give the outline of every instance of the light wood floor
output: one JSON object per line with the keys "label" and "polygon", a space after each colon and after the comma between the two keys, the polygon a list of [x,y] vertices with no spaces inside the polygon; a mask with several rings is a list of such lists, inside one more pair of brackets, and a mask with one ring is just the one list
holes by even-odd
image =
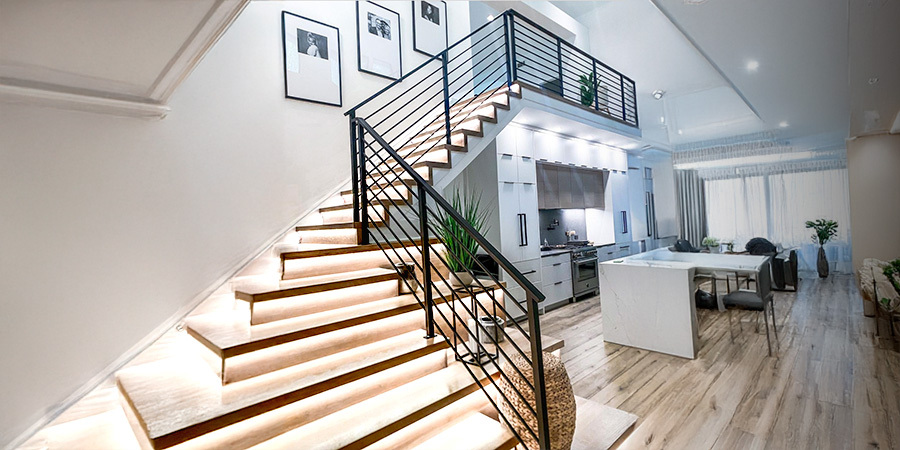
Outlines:
{"label": "light wood floor", "polygon": [[755,334],[755,313],[743,313],[743,332],[735,324],[736,342],[730,340],[727,315],[714,311],[700,311],[701,351],[695,361],[603,342],[599,296],[546,313],[542,318],[542,333],[563,339],[566,344],[562,355],[577,395],[639,415],[638,424],[618,448],[727,449],[900,449],[900,354],[877,346],[874,319],[863,317],[861,301],[852,276],[836,274],[823,281],[814,276],[803,278],[798,294],[776,292],[775,303],[781,349],[778,358],[767,357],[765,333]]}

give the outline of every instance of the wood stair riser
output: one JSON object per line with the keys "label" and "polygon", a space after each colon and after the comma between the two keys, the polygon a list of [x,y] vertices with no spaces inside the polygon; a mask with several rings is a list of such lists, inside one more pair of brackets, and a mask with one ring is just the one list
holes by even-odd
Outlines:
{"label": "wood stair riser", "polygon": [[[324,380],[232,411],[219,416],[209,418],[163,435],[150,436],[145,428],[144,421],[140,420],[140,413],[130,399],[129,390],[142,388],[131,383],[127,386],[120,381],[118,385],[130,414],[139,419],[133,426],[135,433],[153,449],[166,449],[178,445],[178,450],[195,449],[243,449],[276,436],[289,430],[317,420],[330,414],[442,369],[446,366],[446,343],[436,342],[418,350],[351,371],[339,374],[334,378]],[[229,397],[227,390],[242,388],[238,383],[221,388],[223,398]]]}
{"label": "wood stair riser", "polygon": [[468,413],[489,409],[494,409],[482,391],[478,389],[460,399],[402,429],[366,446],[364,450],[382,450],[411,449],[437,435],[448,424],[454,422]]}
{"label": "wood stair riser", "polygon": [[[391,261],[386,258],[384,253],[380,249],[374,251],[349,254],[300,259],[284,261],[283,276],[285,280],[339,273],[354,270],[361,270],[366,268],[377,267],[391,268]],[[419,258],[419,251],[416,246],[397,250],[403,261],[410,262],[415,258]],[[395,255],[391,253],[392,259],[396,261]]]}
{"label": "wood stair riser", "polygon": [[293,430],[253,448],[253,450],[266,450],[301,447],[307,450],[315,450],[359,448],[382,439],[393,430],[402,428],[452,403],[477,389],[476,383],[460,363],[456,362],[451,367],[427,376],[406,385],[350,407],[323,419]]}
{"label": "wood stair riser", "polygon": [[322,330],[314,330],[310,333],[298,333],[281,337],[285,342],[281,344],[267,342],[231,349],[230,353],[248,352],[224,358],[224,373],[222,378],[224,383],[233,383],[306,362],[356,347],[368,344],[424,327],[421,308],[412,309],[412,311],[382,320],[350,327],[330,332],[324,330],[323,334],[311,334]]}
{"label": "wood stair riser", "polygon": [[[379,192],[375,199],[368,198],[369,200],[373,200],[391,204],[394,202],[401,204],[405,201],[411,202],[413,198],[412,193],[410,189],[397,183],[396,190],[393,188],[388,188]],[[352,205],[353,201],[352,190],[341,191],[341,199],[345,205]],[[415,183],[409,183],[410,187],[415,188]]]}
{"label": "wood stair riser", "polygon": [[[347,208],[345,209],[341,209],[323,212],[319,212],[323,224],[328,224],[352,222],[353,220],[353,212],[352,208]],[[379,205],[370,205],[370,207],[378,213],[381,217],[385,217],[388,206]]]}
{"label": "wood stair riser", "polygon": [[399,291],[399,283],[395,276],[393,279],[321,292],[317,292],[263,301],[253,301],[251,307],[251,325],[257,325],[343,307],[396,296]]}
{"label": "wood stair riser", "polygon": [[[486,123],[496,123],[497,119],[497,109],[492,105],[487,105],[477,109],[464,112],[460,114],[451,114],[451,121],[450,126],[452,131],[462,130],[466,130],[478,133],[483,132],[483,125]],[[440,120],[436,120],[431,123],[420,131],[419,134],[428,134],[446,129],[446,125],[443,120],[443,115],[441,115]]]}

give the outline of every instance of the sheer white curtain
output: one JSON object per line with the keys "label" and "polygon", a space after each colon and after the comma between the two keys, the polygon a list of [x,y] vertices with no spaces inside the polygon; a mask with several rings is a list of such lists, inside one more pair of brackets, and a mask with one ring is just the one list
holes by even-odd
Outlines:
{"label": "sheer white curtain", "polygon": [[714,180],[707,180],[705,184],[708,228],[709,235],[726,241],[733,240],[736,248],[742,248],[747,241],[754,237],[767,235],[767,212],[764,177],[760,176]]}
{"label": "sheer white curtain", "polygon": [[801,267],[815,268],[818,246],[812,240],[812,230],[805,228],[805,221],[825,218],[837,221],[839,226],[837,236],[825,246],[827,256],[833,270],[840,272],[851,272],[849,201],[848,173],[846,169],[774,174],[768,176],[770,199],[770,215],[772,236],[785,246],[797,246],[801,248],[800,255]]}
{"label": "sheer white curtain", "polygon": [[706,179],[705,184],[709,235],[724,240],[734,240],[736,249],[742,249],[746,242],[753,237],[763,237],[785,247],[800,247],[800,270],[815,270],[818,246],[811,241],[812,231],[805,228],[805,221],[821,218],[836,220],[839,224],[838,235],[824,247],[833,271],[850,273],[852,269],[850,250],[849,207],[849,188],[846,168],[834,168],[826,170],[786,171],[781,168],[766,172],[758,171],[742,176],[719,179]]}

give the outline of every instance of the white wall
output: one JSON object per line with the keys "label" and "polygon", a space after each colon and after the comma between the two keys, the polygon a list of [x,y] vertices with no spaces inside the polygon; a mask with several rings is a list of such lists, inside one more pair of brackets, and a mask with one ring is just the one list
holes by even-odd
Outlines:
{"label": "white wall", "polygon": [[[255,2],[251,3],[170,100],[171,114],[161,122],[4,103],[0,107],[0,289],[3,293],[0,318],[0,447],[8,443],[120,357],[199,294],[209,288],[349,176],[348,124],[342,112],[387,84],[386,80],[357,72],[354,2]],[[284,99],[280,11],[288,10],[341,28],[344,109]],[[404,69],[415,67],[427,57],[412,51],[410,2],[382,2],[402,15]],[[465,2],[449,2],[451,42],[469,32],[468,9]]]}
{"label": "white wall", "polygon": [[864,258],[877,258],[883,260],[892,260],[900,257],[900,195],[900,178],[897,171],[900,166],[900,135],[877,135],[849,140],[847,148],[849,187],[850,216],[852,231],[852,256],[854,269],[860,267]]}

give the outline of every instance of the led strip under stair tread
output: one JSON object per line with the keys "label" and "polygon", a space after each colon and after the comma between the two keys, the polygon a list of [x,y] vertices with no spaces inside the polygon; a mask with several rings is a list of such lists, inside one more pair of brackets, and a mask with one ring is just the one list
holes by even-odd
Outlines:
{"label": "led strip under stair tread", "polygon": [[[413,294],[399,296],[277,321],[258,325],[250,325],[248,315],[241,313],[213,313],[188,318],[185,322],[189,334],[193,336],[216,352],[226,357],[230,357],[289,342],[351,327],[410,312],[423,310]],[[434,298],[435,304],[441,304],[445,300],[435,293]],[[466,298],[469,296],[456,293],[457,298]]]}
{"label": "led strip under stair tread", "polygon": [[423,339],[424,330],[416,330],[399,336],[349,350],[223,387],[218,377],[199,359],[171,359],[142,365],[120,371],[117,375],[117,383],[120,391],[140,421],[147,436],[157,448],[165,448],[225,427],[353,381],[447,348],[447,342],[442,339]]}
{"label": "led strip under stair tread", "polygon": [[[377,244],[357,245],[359,244],[308,244],[302,243],[283,247],[280,256],[283,260],[292,260],[309,258],[342,255],[366,252],[381,251],[381,247]],[[417,247],[421,245],[421,239],[417,239],[412,241],[396,242],[391,242],[383,243],[382,246],[387,245],[394,248],[403,247]],[[436,238],[432,238],[429,242],[433,245],[440,244],[440,240]],[[351,208],[353,205],[343,205]]]}
{"label": "led strip under stair tread", "polygon": [[235,298],[242,300],[255,302],[278,299],[336,289],[399,279],[399,274],[393,269],[379,268],[356,271],[287,280],[279,282],[244,282],[235,289]]}
{"label": "led strip under stair tread", "polygon": [[517,439],[499,422],[479,412],[471,412],[461,420],[454,423],[435,436],[423,443],[414,447],[414,450],[454,450],[458,449],[475,450],[505,450],[514,448],[518,443]]}
{"label": "led strip under stair tread", "polygon": [[[325,450],[359,448],[354,443],[375,440],[392,432],[396,422],[411,423],[479,389],[477,384],[462,363],[455,362],[444,369],[427,375],[396,388],[338,411],[323,418],[287,432],[251,448],[255,450],[295,449],[314,450]],[[480,370],[476,367],[470,367],[475,373]]]}

